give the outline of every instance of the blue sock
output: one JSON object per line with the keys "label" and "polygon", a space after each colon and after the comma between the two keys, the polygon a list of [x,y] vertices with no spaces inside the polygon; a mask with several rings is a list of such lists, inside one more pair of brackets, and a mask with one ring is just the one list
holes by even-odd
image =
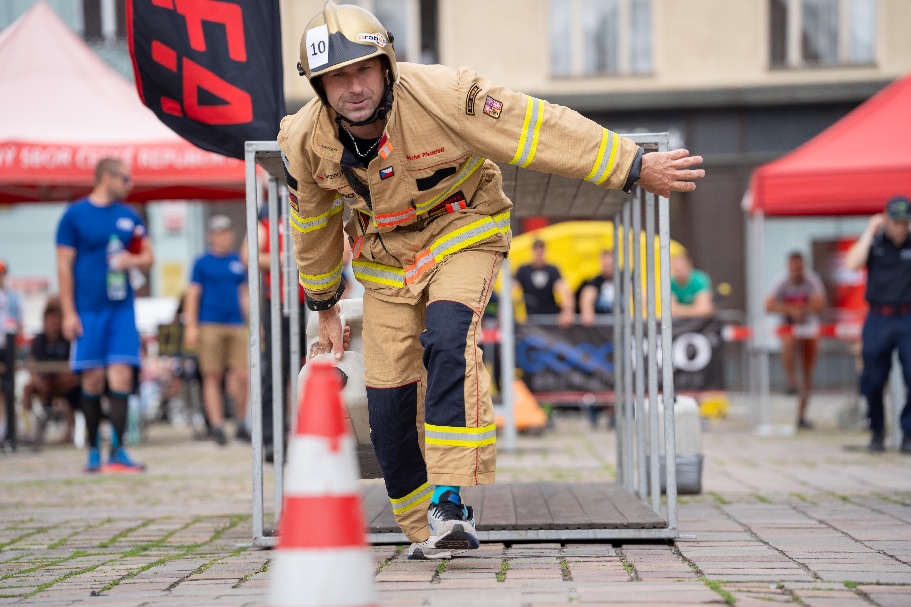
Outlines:
{"label": "blue sock", "polygon": [[452,486],[439,485],[435,487],[431,500],[432,503],[439,503],[440,497],[447,491],[452,491],[458,495],[460,492],[460,487]]}

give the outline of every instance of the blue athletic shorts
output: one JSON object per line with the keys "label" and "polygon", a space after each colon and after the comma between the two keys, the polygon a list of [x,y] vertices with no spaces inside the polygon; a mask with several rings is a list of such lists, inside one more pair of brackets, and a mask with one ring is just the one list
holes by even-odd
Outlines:
{"label": "blue athletic shorts", "polygon": [[83,312],[79,313],[83,331],[82,336],[76,338],[72,346],[70,360],[71,368],[76,371],[105,367],[114,364],[124,364],[136,367],[140,367],[140,343],[135,321],[135,315],[133,305],[121,305],[100,311]]}

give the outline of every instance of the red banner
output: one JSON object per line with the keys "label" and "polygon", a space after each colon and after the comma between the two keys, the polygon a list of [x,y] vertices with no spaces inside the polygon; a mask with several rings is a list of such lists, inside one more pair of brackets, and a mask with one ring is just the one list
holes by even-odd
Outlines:
{"label": "red banner", "polygon": [[127,23],[129,44],[140,98],[169,128],[199,147],[236,158],[243,158],[245,140],[274,140],[285,112],[282,71],[279,2],[275,0],[244,2],[237,0],[127,0]]}

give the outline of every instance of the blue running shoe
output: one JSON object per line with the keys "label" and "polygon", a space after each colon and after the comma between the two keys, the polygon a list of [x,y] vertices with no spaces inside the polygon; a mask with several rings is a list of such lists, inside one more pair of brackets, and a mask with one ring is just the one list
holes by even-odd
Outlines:
{"label": "blue running shoe", "polygon": [[101,471],[102,466],[100,452],[98,448],[89,448],[87,463],[83,470],[85,473],[97,473]]}
{"label": "blue running shoe", "polygon": [[456,550],[477,549],[479,545],[475,524],[473,509],[469,506],[463,505],[459,494],[452,491],[446,491],[440,498],[439,503],[432,503],[428,510],[428,519],[431,535],[434,539],[434,548]]}
{"label": "blue running shoe", "polygon": [[111,472],[118,473],[136,473],[145,471],[145,465],[135,462],[131,459],[123,447],[118,447],[111,452],[106,469]]}

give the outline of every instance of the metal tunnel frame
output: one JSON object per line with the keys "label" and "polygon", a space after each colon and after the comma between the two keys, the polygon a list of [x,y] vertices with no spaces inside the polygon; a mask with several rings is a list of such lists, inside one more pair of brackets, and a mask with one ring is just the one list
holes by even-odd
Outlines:
{"label": "metal tunnel frame", "polygon": [[[662,540],[679,538],[676,469],[674,465],[661,466],[662,461],[675,462],[673,365],[660,362],[673,360],[670,307],[670,227],[668,199],[638,189],[613,207],[615,308],[613,313],[616,431],[618,483],[667,523],[661,528],[538,529],[479,531],[481,541]],[[279,259],[279,235],[290,243],[287,205],[278,203],[287,195],[278,144],[271,141],[248,141],[245,148],[248,246],[251,260],[258,249],[258,211],[262,189],[257,179],[257,166],[266,177],[266,194],[270,217],[280,217],[282,221],[270,221],[270,272],[274,276],[284,272],[284,298],[279,297],[279,281],[271,281],[272,343],[279,343],[282,313],[290,317],[292,360],[299,360],[299,334],[306,321],[298,315],[297,271],[289,246],[282,264]],[[260,331],[250,330],[250,404],[252,429],[253,499],[253,546],[272,547],[277,543],[273,530],[281,514],[283,483],[273,481],[274,509],[271,526],[266,525],[262,424],[261,345]],[[515,451],[517,435],[514,412],[515,336],[512,305],[500,305],[503,414],[506,422],[499,445],[506,452]],[[274,448],[274,479],[284,478],[282,413],[281,348],[272,347]],[[258,324],[261,311],[260,273],[257,264],[249,263],[250,321]],[[668,151],[667,133],[625,135],[648,151]],[[512,302],[512,272],[507,257],[501,270],[500,301]],[[368,533],[368,540],[374,543],[406,543],[402,533]],[[663,402],[664,423],[659,425],[659,406],[646,407],[646,402]],[[663,466],[666,501],[662,506],[660,474]],[[292,393],[296,394],[297,369],[291,369]],[[645,260],[640,242],[644,220]],[[657,218],[658,264],[654,260]]]}

